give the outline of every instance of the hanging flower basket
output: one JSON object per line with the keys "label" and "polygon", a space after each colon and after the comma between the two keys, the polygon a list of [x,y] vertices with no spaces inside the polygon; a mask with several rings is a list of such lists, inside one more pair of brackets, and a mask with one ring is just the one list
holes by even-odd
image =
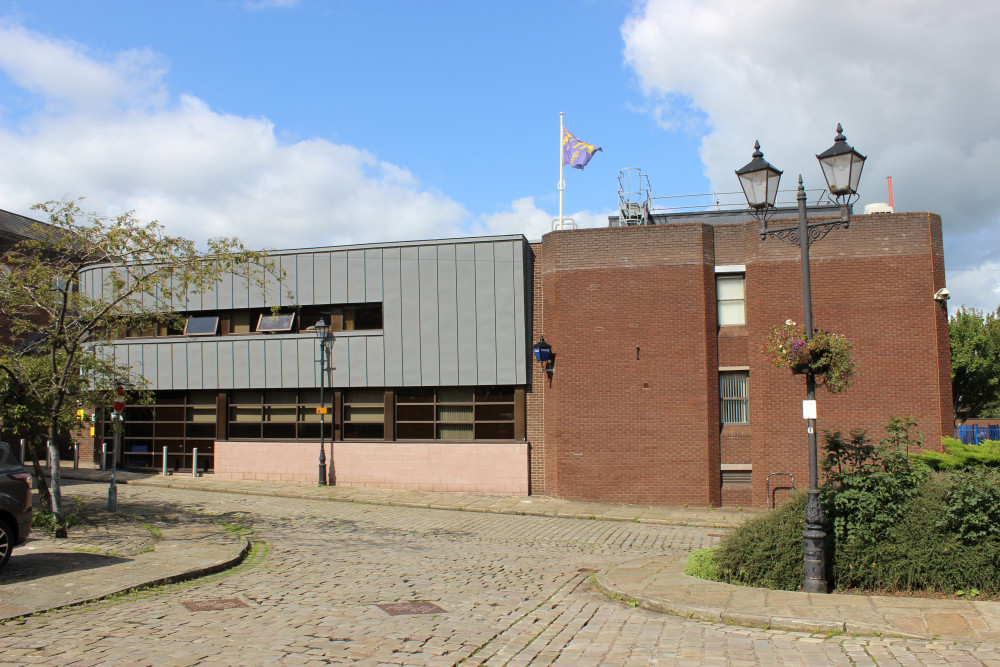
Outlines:
{"label": "hanging flower basket", "polygon": [[855,371],[856,365],[853,359],[853,341],[842,335],[830,333],[820,329],[816,330],[810,339],[806,340],[804,330],[791,320],[787,320],[784,325],[772,327],[765,337],[762,349],[763,357],[775,366],[785,366],[791,369],[794,374],[804,374],[810,371],[817,376],[821,376],[821,384],[832,393],[840,393],[849,388]]}

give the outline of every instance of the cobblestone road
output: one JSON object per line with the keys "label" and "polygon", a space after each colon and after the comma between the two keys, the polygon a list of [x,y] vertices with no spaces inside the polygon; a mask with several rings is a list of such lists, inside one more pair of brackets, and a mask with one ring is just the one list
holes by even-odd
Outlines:
{"label": "cobblestone road", "polygon": [[[996,651],[979,645],[861,637],[816,637],[798,633],[747,629],[660,615],[609,600],[591,590],[589,570],[647,554],[684,551],[716,543],[718,529],[714,529],[441,511],[122,486],[119,491],[119,510],[153,518],[189,513],[220,516],[227,523],[249,526],[266,545],[247,564],[232,572],[138,596],[48,614],[0,627],[0,664],[237,665],[356,663],[371,665],[669,665],[1000,664]],[[445,609],[445,613],[392,616],[376,604],[429,601]],[[236,599],[246,607],[191,612],[183,603]],[[105,485],[78,485],[67,491],[97,499],[107,490]]]}

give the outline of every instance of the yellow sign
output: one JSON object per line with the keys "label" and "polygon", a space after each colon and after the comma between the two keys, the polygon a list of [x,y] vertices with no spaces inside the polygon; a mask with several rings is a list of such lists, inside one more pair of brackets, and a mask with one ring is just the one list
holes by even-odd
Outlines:
{"label": "yellow sign", "polygon": [[316,409],[316,414],[324,415],[328,413],[328,408],[324,407],[319,407],[317,408]]}
{"label": "yellow sign", "polygon": [[76,411],[76,416],[79,421],[84,421],[85,417],[85,413],[83,409],[81,408]]}
{"label": "yellow sign", "polygon": [[95,436],[95,427],[91,426],[90,429],[90,436]]}

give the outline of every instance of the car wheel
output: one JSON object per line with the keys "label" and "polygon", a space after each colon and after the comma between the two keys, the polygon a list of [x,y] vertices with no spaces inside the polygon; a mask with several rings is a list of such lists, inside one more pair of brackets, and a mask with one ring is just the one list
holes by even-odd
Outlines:
{"label": "car wheel", "polygon": [[0,518],[0,569],[6,564],[10,557],[14,541],[14,533],[9,523]]}

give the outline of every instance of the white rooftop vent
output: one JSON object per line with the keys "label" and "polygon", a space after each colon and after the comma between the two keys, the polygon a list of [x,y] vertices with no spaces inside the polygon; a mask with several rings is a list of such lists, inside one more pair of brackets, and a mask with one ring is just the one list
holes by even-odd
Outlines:
{"label": "white rooftop vent", "polygon": [[894,211],[893,207],[886,203],[873,203],[865,205],[865,214],[886,213],[893,213]]}

